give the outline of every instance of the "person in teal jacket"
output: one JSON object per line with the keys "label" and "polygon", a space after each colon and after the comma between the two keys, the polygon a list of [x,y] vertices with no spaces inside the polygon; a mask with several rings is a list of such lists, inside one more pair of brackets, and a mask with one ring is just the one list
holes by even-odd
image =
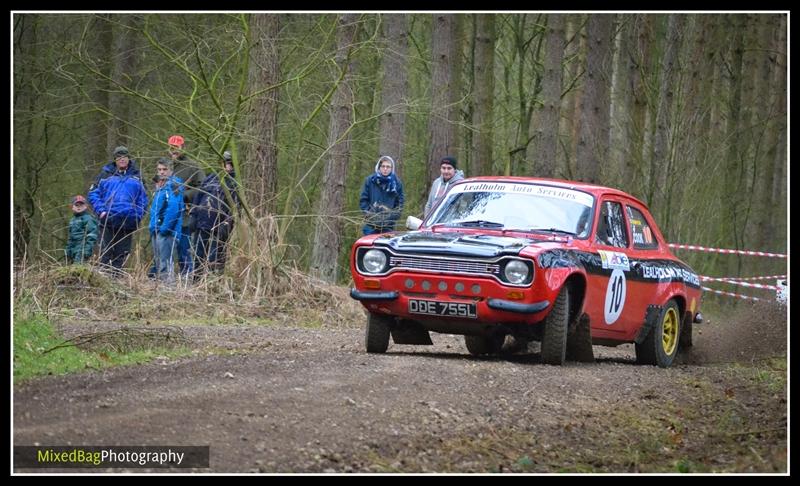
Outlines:
{"label": "person in teal jacket", "polygon": [[97,222],[94,218],[87,210],[88,206],[83,195],[78,195],[72,198],[72,207],[73,215],[69,224],[68,241],[65,249],[67,264],[78,263],[84,263],[92,256],[94,247],[98,237]]}

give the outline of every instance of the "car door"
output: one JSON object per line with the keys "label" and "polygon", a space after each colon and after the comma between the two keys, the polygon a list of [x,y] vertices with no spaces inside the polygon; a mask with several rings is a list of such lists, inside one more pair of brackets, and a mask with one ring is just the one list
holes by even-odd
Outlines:
{"label": "car door", "polygon": [[634,272],[628,287],[639,304],[636,310],[639,314],[639,318],[635,325],[643,324],[648,305],[664,305],[669,298],[674,279],[671,277],[677,268],[665,254],[666,244],[660,240],[660,234],[651,216],[647,210],[634,201],[627,201],[625,207],[625,211],[631,235],[632,245],[629,255]]}
{"label": "car door", "polygon": [[633,325],[632,316],[636,311],[631,307],[638,307],[631,304],[628,288],[631,271],[629,256],[631,240],[626,219],[623,200],[617,197],[607,196],[602,198],[599,206],[597,221],[592,237],[596,255],[592,259],[592,264],[587,268],[589,289],[585,309],[590,318],[593,338],[628,339]]}

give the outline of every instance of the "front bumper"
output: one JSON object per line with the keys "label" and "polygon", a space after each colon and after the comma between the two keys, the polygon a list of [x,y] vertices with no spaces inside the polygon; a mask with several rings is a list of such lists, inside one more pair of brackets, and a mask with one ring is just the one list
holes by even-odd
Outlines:
{"label": "front bumper", "polygon": [[487,302],[488,307],[498,310],[523,314],[534,314],[545,310],[550,305],[547,300],[528,304],[522,303],[499,299],[495,299],[489,298]]}
{"label": "front bumper", "polygon": [[350,295],[353,299],[361,301],[391,300],[395,300],[399,297],[399,293],[396,291],[360,291],[354,288],[351,288]]}
{"label": "front bumper", "polygon": [[[510,289],[492,280],[458,276],[421,274],[398,272],[380,278],[380,288],[372,289],[363,288],[356,278],[356,288],[351,288],[350,293],[352,298],[360,301],[370,312],[418,321],[441,320],[497,324],[504,323],[535,324],[542,320],[552,304],[547,293],[528,288],[524,289]],[[431,316],[409,311],[409,299],[434,301],[444,303],[469,303],[475,305],[477,317]],[[510,292],[523,293],[519,298],[510,298]]]}

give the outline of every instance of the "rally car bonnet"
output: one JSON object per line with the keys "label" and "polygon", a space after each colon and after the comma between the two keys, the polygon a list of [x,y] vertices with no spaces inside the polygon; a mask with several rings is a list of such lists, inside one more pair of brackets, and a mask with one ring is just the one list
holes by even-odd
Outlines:
{"label": "rally car bonnet", "polygon": [[373,242],[377,246],[386,246],[400,253],[417,253],[491,258],[503,255],[517,255],[525,247],[533,243],[531,239],[501,236],[467,234],[456,232],[447,232],[415,231],[392,237],[380,237]]}

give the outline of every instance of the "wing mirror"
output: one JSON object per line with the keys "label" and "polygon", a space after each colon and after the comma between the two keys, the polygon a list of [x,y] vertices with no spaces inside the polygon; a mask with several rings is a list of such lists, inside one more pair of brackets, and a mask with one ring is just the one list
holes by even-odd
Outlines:
{"label": "wing mirror", "polygon": [[406,221],[406,227],[410,230],[416,230],[421,226],[422,222],[422,220],[413,216],[408,216],[407,220]]}

